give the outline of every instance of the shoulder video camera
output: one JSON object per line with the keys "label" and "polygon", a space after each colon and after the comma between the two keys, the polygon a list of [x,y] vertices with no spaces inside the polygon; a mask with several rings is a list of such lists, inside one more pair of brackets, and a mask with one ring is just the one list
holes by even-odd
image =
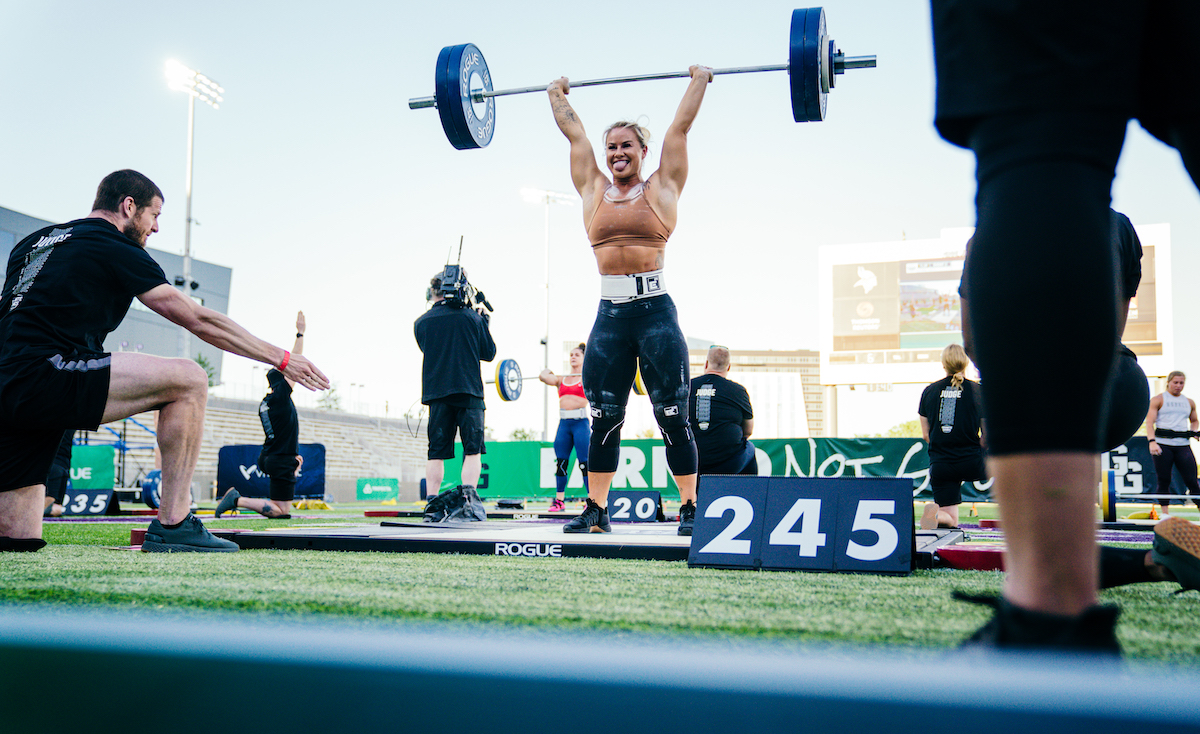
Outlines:
{"label": "shoulder video camera", "polygon": [[[461,255],[463,238],[460,237],[458,260],[456,264],[446,264],[440,277],[441,284],[438,293],[447,305],[456,308],[463,308],[481,305],[490,313],[494,310],[483,293],[469,283],[465,269],[461,265]],[[432,297],[432,292],[427,292],[427,298]]]}
{"label": "shoulder video camera", "polygon": [[439,293],[449,307],[460,308],[473,307],[481,304],[489,313],[494,310],[483,293],[470,284],[465,269],[460,265],[454,265],[446,265],[441,276],[441,285]]}

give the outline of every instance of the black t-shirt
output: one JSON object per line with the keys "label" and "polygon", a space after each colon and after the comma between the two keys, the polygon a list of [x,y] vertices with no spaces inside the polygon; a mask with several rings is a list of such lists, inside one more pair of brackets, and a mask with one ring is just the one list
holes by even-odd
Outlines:
{"label": "black t-shirt", "polygon": [[715,374],[704,374],[692,379],[690,385],[689,418],[695,437],[701,466],[716,464],[733,456],[745,447],[745,439],[742,428],[743,421],[753,418],[752,406],[746,389],[737,383]]}
{"label": "black t-shirt", "polygon": [[948,461],[970,458],[981,454],[980,437],[981,416],[979,384],[966,379],[956,388],[952,386],[952,378],[948,376],[925,388],[920,399],[919,414],[927,419],[930,425],[929,452],[930,460],[943,460]]}
{"label": "black t-shirt", "polygon": [[103,339],[121,323],[134,297],[168,281],[161,268],[144,249],[104,219],[88,218],[43,228],[22,240],[10,253],[3,295],[0,299],[0,363],[57,354],[74,355],[103,353]]}
{"label": "black t-shirt", "polygon": [[278,370],[272,369],[267,373],[271,388],[259,405],[259,416],[264,430],[265,438],[260,455],[265,456],[294,456],[298,454],[298,415],[292,399],[292,387]]}
{"label": "black t-shirt", "polygon": [[414,331],[417,343],[424,354],[422,376],[422,404],[452,396],[469,395],[482,401],[484,394],[479,362],[493,360],[496,354],[496,347],[490,332],[487,319],[473,309],[452,307],[444,301],[438,301],[414,323]]}

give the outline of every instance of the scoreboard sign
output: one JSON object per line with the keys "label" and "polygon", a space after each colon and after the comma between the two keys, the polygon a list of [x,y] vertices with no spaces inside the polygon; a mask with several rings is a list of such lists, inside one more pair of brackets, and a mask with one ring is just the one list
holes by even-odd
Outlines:
{"label": "scoreboard sign", "polygon": [[792,570],[910,574],[912,567],[914,532],[912,483],[910,479],[722,476],[705,476],[700,481],[697,511],[688,560],[689,566],[741,569]]}
{"label": "scoreboard sign", "polygon": [[111,487],[106,489],[69,489],[65,492],[62,504],[64,509],[63,516],[70,516],[104,515],[108,514],[114,493]]}
{"label": "scoreboard sign", "polygon": [[612,522],[657,522],[665,519],[662,509],[660,492],[656,491],[634,490],[612,490],[609,495],[608,502],[609,517]]}

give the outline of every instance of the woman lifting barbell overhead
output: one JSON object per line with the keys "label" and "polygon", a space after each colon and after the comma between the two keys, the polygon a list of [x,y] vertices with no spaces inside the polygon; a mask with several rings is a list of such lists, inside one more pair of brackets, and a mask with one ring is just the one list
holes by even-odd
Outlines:
{"label": "woman lifting barbell overhead", "polygon": [[582,384],[581,370],[587,345],[581,343],[576,347],[572,348],[568,358],[571,374],[561,376],[548,369],[542,371],[538,377],[543,383],[557,388],[560,408],[560,419],[554,443],[556,462],[555,480],[556,484],[556,496],[549,509],[552,513],[565,510],[565,490],[568,479],[568,468],[571,452],[574,447],[586,491],[588,487],[587,462],[591,430],[589,419],[588,403]]}
{"label": "woman lifting barbell overhead", "polygon": [[686,343],[662,276],[665,245],[676,224],[678,198],[688,175],[687,137],[713,76],[709,67],[691,66],[689,84],[663,142],[660,165],[651,176],[643,178],[643,166],[648,150],[648,132],[636,123],[617,122],[603,133],[605,159],[612,181],[600,169],[581,121],[566,98],[571,85],[565,77],[551,83],[547,90],[556,123],[570,143],[570,176],[583,201],[584,224],[601,274],[601,299],[583,363],[583,383],[594,421],[589,450],[589,482],[587,506],[581,515],[564,526],[567,533],[610,532],[606,500],[619,460],[620,433],[628,397],[639,368],[665,442],[667,463],[679,489],[681,501],[679,535],[691,535],[695,514],[697,449],[688,423],[689,363]]}

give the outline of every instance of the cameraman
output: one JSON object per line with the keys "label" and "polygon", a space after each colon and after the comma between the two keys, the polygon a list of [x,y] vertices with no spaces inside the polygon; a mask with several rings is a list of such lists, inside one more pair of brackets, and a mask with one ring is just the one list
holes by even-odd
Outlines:
{"label": "cameraman", "polygon": [[484,451],[484,394],[479,362],[494,360],[496,347],[489,329],[488,317],[480,310],[470,309],[465,273],[459,270],[460,276],[443,284],[443,273],[433,276],[426,298],[432,301],[432,307],[415,321],[414,330],[417,342],[424,355],[422,377],[422,403],[429,406],[428,439],[429,443],[426,473],[427,493],[430,500],[440,489],[444,472],[443,461],[455,456],[455,430],[459,432],[464,448],[461,476],[462,487],[476,487],[481,471],[481,455]]}

